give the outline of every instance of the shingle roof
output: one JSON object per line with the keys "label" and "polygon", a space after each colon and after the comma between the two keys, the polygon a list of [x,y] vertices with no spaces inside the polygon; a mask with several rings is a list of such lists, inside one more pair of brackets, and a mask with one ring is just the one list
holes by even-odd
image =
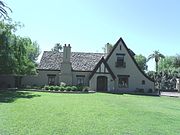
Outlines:
{"label": "shingle roof", "polygon": [[[71,58],[72,68],[73,70],[84,71],[92,71],[96,65],[104,55],[105,58],[107,56],[103,53],[92,53],[76,52],[72,52],[71,54]],[[44,51],[44,52],[39,65],[38,68],[38,69],[47,70],[61,70],[61,64],[63,60],[63,54],[62,52]]]}

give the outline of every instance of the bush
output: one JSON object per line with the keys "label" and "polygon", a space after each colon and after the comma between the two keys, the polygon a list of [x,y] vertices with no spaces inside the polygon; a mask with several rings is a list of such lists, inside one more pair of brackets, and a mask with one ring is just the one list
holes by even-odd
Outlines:
{"label": "bush", "polygon": [[72,89],[72,87],[71,86],[67,86],[66,89],[67,91],[71,91]]}
{"label": "bush", "polygon": [[49,90],[49,86],[45,85],[47,86],[44,86],[45,91],[46,90]]}
{"label": "bush", "polygon": [[85,87],[81,86],[77,86],[77,90],[79,91],[83,91],[83,88]]}
{"label": "bush", "polygon": [[73,86],[71,87],[72,91],[77,91],[79,89],[75,86]]}
{"label": "bush", "polygon": [[59,90],[59,86],[54,86],[54,90],[57,91]]}
{"label": "bush", "polygon": [[91,89],[87,86],[85,86],[82,91],[85,92],[87,92]]}
{"label": "bush", "polygon": [[60,86],[59,89],[60,91],[64,91],[65,90],[64,86]]}
{"label": "bush", "polygon": [[50,86],[49,90],[50,88],[50,90],[54,90],[54,86]]}

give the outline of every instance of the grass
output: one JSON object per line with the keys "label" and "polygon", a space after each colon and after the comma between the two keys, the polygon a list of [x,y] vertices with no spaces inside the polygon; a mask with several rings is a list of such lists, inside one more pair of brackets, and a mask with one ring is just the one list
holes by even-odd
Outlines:
{"label": "grass", "polygon": [[14,92],[10,91],[8,92],[0,91],[0,135],[57,135],[65,134],[70,135],[103,135],[101,134],[110,135],[175,135],[179,135],[180,131],[180,98],[164,97],[136,96],[138,95],[121,95],[101,93],[89,94],[62,94],[52,93],[34,92],[20,91]]}

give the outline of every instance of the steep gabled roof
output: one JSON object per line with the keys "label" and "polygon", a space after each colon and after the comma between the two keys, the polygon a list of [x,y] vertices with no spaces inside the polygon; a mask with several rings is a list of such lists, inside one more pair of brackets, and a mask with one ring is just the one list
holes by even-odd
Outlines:
{"label": "steep gabled roof", "polygon": [[131,51],[133,50],[128,49],[127,46],[121,37],[120,38],[113,47],[113,48],[109,54],[106,58],[106,60],[105,58],[106,63],[111,56],[114,51],[120,42],[122,42],[129,55],[138,69],[146,78],[153,82],[155,81],[148,76],[141,70],[133,56],[134,52]]}
{"label": "steep gabled roof", "polygon": [[89,79],[91,79],[101,65],[102,63],[106,66],[105,67],[108,71],[114,80],[115,80],[116,76],[114,74],[105,60],[103,56],[101,59],[95,67],[93,71],[90,75]]}
{"label": "steep gabled roof", "polygon": [[[72,69],[78,71],[92,71],[96,65],[105,54],[103,53],[91,53],[77,52],[73,52],[72,51],[71,56]],[[61,70],[61,64],[63,60],[63,53],[61,52],[46,51],[44,52],[39,65],[38,68],[40,70]]]}

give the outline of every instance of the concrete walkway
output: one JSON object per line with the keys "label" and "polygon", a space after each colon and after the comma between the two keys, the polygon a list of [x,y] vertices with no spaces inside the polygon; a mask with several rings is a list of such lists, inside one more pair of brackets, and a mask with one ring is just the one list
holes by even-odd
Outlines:
{"label": "concrete walkway", "polygon": [[165,96],[174,97],[179,97],[180,99],[180,93],[176,92],[161,92],[161,96]]}

